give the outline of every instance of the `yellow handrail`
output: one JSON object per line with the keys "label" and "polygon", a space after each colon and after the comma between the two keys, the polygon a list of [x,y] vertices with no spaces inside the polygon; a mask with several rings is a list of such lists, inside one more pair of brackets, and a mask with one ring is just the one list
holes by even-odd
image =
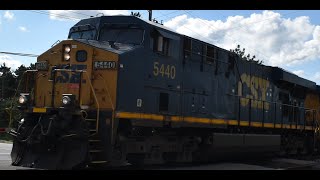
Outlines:
{"label": "yellow handrail", "polygon": [[[97,108],[97,113],[96,128],[96,133],[94,133],[95,135],[98,131],[99,123],[99,114],[100,108],[98,100],[95,92],[93,87],[89,76],[86,71],[82,71],[83,73],[87,75],[88,81],[92,92],[96,102]],[[79,93],[79,97],[81,96]]]}
{"label": "yellow handrail", "polygon": [[[38,72],[38,70],[27,70],[25,71],[24,71],[22,75],[20,80],[19,81],[18,86],[12,99],[11,100],[10,108],[6,108],[6,111],[9,115],[9,122],[8,127],[11,128],[13,118],[12,120],[13,101],[15,100],[15,99],[20,88],[21,84],[22,81],[25,75],[30,72]],[[27,79],[29,78],[27,75]],[[27,83],[26,86],[28,85]]]}
{"label": "yellow handrail", "polygon": [[110,102],[110,103],[112,107],[113,112],[115,110],[111,97],[108,86],[108,84],[105,78],[100,74],[99,75],[103,80],[104,81],[107,92]]}
{"label": "yellow handrail", "polygon": [[99,75],[102,79],[104,81],[107,92],[110,102],[110,103],[112,107],[112,112],[111,127],[111,141],[113,145],[113,135],[114,125],[114,121],[113,121],[115,113],[114,114],[115,109],[112,101],[111,96],[109,92],[108,84],[105,78],[100,74]]}

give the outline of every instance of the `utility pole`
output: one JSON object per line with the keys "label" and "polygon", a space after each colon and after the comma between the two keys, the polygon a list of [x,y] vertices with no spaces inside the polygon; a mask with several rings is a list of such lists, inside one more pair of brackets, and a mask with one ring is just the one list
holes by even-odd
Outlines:
{"label": "utility pole", "polygon": [[1,85],[1,95],[0,102],[1,100],[2,99],[4,94],[3,91],[4,84],[3,77],[4,73],[0,71]]}
{"label": "utility pole", "polygon": [[2,77],[2,88],[1,89],[2,93],[2,97],[0,98],[4,99],[4,76],[3,78],[4,74],[4,72],[1,77]]}
{"label": "utility pole", "polygon": [[152,10],[148,10],[149,14],[149,21],[152,21]]}
{"label": "utility pole", "polygon": [[3,72],[1,72],[1,75],[0,75],[2,83],[1,88],[1,100],[4,99],[4,79],[5,73]]}

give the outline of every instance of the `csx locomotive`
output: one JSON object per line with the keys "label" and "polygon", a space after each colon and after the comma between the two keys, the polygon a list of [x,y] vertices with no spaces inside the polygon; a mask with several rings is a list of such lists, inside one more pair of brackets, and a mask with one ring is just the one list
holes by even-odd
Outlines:
{"label": "csx locomotive", "polygon": [[15,137],[11,156],[13,165],[47,169],[69,169],[102,166],[118,166],[126,162],[136,165],[147,164],[159,164],[173,162],[206,162],[228,153],[242,152],[247,153],[258,152],[306,153],[315,152],[318,148],[319,87],[315,83],[297,76],[280,68],[262,65],[243,60],[234,53],[205,42],[174,32],[155,22],[143,20],[135,16],[102,16],[81,20],[70,29],[68,39],[60,42],[39,56],[36,63],[36,70],[27,70],[24,75],[26,81],[33,79],[35,83],[30,87],[26,82],[25,92],[21,93],[18,101],[23,117],[16,127],[9,132]]}

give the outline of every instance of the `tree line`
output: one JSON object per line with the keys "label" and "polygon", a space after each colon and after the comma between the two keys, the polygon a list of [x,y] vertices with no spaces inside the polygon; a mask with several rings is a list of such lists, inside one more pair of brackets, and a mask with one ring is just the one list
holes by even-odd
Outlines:
{"label": "tree line", "polygon": [[[35,69],[35,64],[31,63],[29,66],[21,65],[16,69],[14,70],[10,67],[8,67],[4,62],[0,67],[0,128],[5,128],[11,126],[11,123],[19,120],[20,118],[20,114],[16,107],[17,105],[17,100],[19,96],[19,90],[22,90],[26,82],[22,80],[25,78],[24,71],[29,70]],[[18,90],[18,88],[20,82],[20,86]],[[11,118],[12,122],[9,122]]]}

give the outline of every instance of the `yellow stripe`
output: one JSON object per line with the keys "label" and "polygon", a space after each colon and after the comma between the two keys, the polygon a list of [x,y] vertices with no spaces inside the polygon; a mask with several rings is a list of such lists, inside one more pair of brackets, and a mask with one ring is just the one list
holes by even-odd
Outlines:
{"label": "yellow stripe", "polygon": [[238,121],[234,120],[229,120],[228,123],[228,125],[238,125]]}
{"label": "yellow stripe", "polygon": [[33,108],[33,112],[36,113],[45,113],[46,112],[46,108]]}
{"label": "yellow stripe", "polygon": [[117,114],[116,112],[116,117],[119,118],[139,118],[141,117],[137,115],[137,113],[122,112],[118,112]]}
{"label": "yellow stripe", "polygon": [[[191,123],[215,124],[223,124],[234,125],[238,125],[238,121],[236,120],[213,119],[207,118],[187,117],[175,116],[171,116],[170,119],[175,122],[181,122],[183,121]],[[118,112],[116,115],[117,118],[123,118],[144,119],[148,119],[153,120],[162,121],[164,120],[164,116],[163,115],[151,114],[138,113],[124,112]],[[283,123],[283,128],[288,129],[296,129],[296,125],[284,124]],[[256,127],[262,127],[262,123],[260,122],[251,122],[251,126]],[[33,112],[46,112],[46,108],[35,108],[34,107]],[[274,123],[264,123],[264,127],[270,128],[274,127]],[[240,121],[240,126],[249,126],[249,122],[247,121]],[[275,129],[276,128],[281,128],[281,124],[275,124]],[[306,126],[307,131],[308,130],[312,130],[312,126]],[[299,125],[298,124],[298,129],[302,129],[304,127]]]}
{"label": "yellow stripe", "polygon": [[281,124],[277,124],[276,123],[275,128],[281,128]]}
{"label": "yellow stripe", "polygon": [[118,112],[116,115],[117,118],[129,118],[144,119],[160,120],[163,120],[164,118],[165,117],[161,115],[149,114],[138,113],[122,112]]}
{"label": "yellow stripe", "polygon": [[262,127],[262,123],[260,122],[251,122],[251,126],[256,127]]}
{"label": "yellow stripe", "polygon": [[264,127],[273,128],[274,126],[274,124],[272,123],[264,123]]}
{"label": "yellow stripe", "polygon": [[227,124],[227,120],[219,119],[212,119],[212,123],[215,124]]}
{"label": "yellow stripe", "polygon": [[308,130],[312,130],[312,126],[306,126],[305,129]]}
{"label": "yellow stripe", "polygon": [[249,126],[249,122],[247,121],[240,121],[240,126]]}
{"label": "yellow stripe", "polygon": [[182,117],[178,116],[173,116],[172,115],[171,120],[177,122],[182,120]]}
{"label": "yellow stripe", "polygon": [[210,119],[206,118],[200,118],[190,117],[186,117],[185,116],[184,121],[192,123],[203,123],[210,124]]}
{"label": "yellow stripe", "polygon": [[149,114],[141,114],[141,119],[148,119],[159,120],[163,120],[164,118],[165,117],[161,115]]}

